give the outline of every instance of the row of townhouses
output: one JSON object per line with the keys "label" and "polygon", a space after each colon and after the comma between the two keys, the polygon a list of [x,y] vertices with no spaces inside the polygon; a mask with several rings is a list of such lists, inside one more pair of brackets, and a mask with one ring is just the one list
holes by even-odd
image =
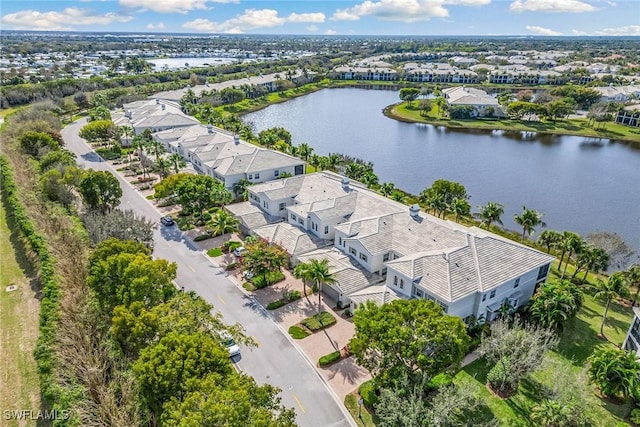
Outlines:
{"label": "row of townhouses", "polygon": [[434,300],[448,313],[467,319],[471,316],[494,320],[505,303],[517,308],[529,300],[538,286],[546,280],[553,257],[528,247],[475,227],[470,228],[426,214],[416,205],[409,207],[393,201],[339,175],[327,171],[267,182],[249,187],[249,201],[228,206],[229,210],[239,219],[243,232],[256,235],[281,246],[290,254],[292,265],[314,259],[327,259],[336,283],[323,286],[323,292],[343,306],[355,307],[367,300],[382,303],[400,298],[422,298]]}
{"label": "row of townhouses", "polygon": [[124,113],[114,115],[114,123],[118,126],[132,126],[137,135],[147,129],[151,130],[154,140],[162,144],[167,155],[178,153],[196,172],[208,175],[222,181],[229,190],[241,180],[245,179],[252,183],[259,183],[285,176],[301,175],[305,173],[306,163],[300,159],[280,152],[259,147],[241,140],[239,136],[211,125],[205,126],[194,118],[183,113],[176,102],[157,99],[138,101],[124,105]]}

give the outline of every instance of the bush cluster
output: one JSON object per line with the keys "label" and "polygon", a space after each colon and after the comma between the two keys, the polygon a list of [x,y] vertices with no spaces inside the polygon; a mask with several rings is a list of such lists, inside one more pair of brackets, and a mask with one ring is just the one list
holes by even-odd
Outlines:
{"label": "bush cluster", "polygon": [[330,365],[334,363],[339,360],[340,360],[341,356],[341,355],[340,351],[335,351],[333,352],[328,354],[320,357],[319,360],[319,366],[321,367],[325,367]]}
{"label": "bush cluster", "polygon": [[320,312],[320,313],[305,319],[301,323],[311,331],[317,331],[332,325],[337,322],[336,318],[330,313],[325,311]]}

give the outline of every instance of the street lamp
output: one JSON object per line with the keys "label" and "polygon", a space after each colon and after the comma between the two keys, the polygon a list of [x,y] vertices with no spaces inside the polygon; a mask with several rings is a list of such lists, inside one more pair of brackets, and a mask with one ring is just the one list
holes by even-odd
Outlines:
{"label": "street lamp", "polygon": [[361,419],[361,410],[363,403],[364,402],[362,397],[361,396],[358,400],[358,418]]}

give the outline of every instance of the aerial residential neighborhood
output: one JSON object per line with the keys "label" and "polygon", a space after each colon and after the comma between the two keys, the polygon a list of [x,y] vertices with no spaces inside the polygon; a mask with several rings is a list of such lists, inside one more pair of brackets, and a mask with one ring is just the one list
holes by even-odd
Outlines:
{"label": "aerial residential neighborhood", "polygon": [[601,427],[640,426],[640,173],[640,31],[635,3],[530,0],[445,2],[397,1],[291,2],[121,0],[110,2],[71,1],[4,2],[1,13],[0,84],[0,416],[3,426],[123,426],[424,427],[428,426]]}

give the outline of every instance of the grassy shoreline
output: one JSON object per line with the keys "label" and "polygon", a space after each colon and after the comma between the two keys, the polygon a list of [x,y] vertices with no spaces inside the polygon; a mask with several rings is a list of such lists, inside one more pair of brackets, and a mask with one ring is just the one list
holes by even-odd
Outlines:
{"label": "grassy shoreline", "polygon": [[603,129],[594,129],[587,126],[587,119],[573,119],[559,120],[555,123],[550,122],[522,121],[508,119],[484,120],[455,120],[439,118],[433,109],[426,117],[421,116],[420,110],[409,108],[406,102],[389,105],[383,110],[383,114],[388,117],[402,122],[427,124],[455,129],[476,130],[486,131],[495,130],[518,132],[535,132],[540,134],[581,136],[591,138],[609,139],[616,142],[627,142],[640,145],[640,129],[608,122]]}

